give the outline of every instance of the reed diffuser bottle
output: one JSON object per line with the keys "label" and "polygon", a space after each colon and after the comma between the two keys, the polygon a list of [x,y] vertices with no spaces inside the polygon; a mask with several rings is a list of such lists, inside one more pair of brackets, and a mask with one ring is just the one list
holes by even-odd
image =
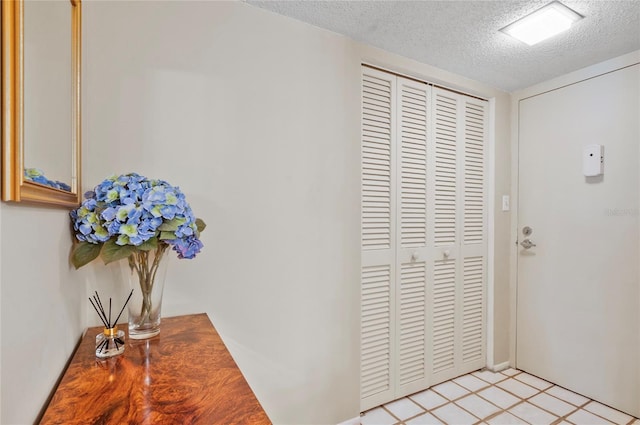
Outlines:
{"label": "reed diffuser bottle", "polygon": [[125,349],[125,332],[118,329],[117,323],[125,307],[131,298],[133,291],[132,290],[119,313],[114,322],[111,322],[111,313],[112,301],[110,297],[109,302],[108,316],[96,291],[94,297],[88,299],[104,325],[104,331],[96,335],[95,354],[97,358],[109,358],[123,353]]}
{"label": "reed diffuser bottle", "polygon": [[122,330],[118,330],[117,326],[110,328],[104,328],[103,332],[96,335],[95,355],[99,358],[109,358],[123,353],[125,349],[125,332]]}

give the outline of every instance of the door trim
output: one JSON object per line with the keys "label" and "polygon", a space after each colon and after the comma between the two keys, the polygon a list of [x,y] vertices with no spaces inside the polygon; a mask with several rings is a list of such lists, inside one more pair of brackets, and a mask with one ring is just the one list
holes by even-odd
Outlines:
{"label": "door trim", "polygon": [[487,368],[494,370],[496,366],[494,344],[495,344],[494,323],[495,318],[494,313],[495,304],[494,295],[494,287],[495,269],[494,265],[495,255],[495,148],[495,111],[496,101],[494,97],[488,100],[488,131],[487,186],[488,184],[487,193],[488,202],[487,211],[487,259],[486,312],[485,324],[486,340],[486,364]]}

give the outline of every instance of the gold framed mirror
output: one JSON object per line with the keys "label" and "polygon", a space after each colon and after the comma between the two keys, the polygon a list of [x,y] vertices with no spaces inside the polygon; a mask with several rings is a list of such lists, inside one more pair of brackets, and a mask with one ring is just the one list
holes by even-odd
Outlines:
{"label": "gold framed mirror", "polygon": [[75,207],[81,202],[81,130],[80,107],[81,47],[81,0],[52,0],[44,1],[2,0],[1,16],[2,22],[1,42],[2,52],[2,174],[1,193],[3,201],[25,202],[65,207]]}

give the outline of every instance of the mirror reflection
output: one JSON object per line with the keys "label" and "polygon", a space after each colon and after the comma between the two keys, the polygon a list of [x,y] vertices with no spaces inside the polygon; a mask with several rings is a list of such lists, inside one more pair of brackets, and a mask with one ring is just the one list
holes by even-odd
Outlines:
{"label": "mirror reflection", "polygon": [[72,38],[71,5],[69,1],[29,1],[24,2],[24,113],[27,118],[24,123],[24,163],[25,179],[56,188],[69,191],[72,178],[72,61],[71,42]]}

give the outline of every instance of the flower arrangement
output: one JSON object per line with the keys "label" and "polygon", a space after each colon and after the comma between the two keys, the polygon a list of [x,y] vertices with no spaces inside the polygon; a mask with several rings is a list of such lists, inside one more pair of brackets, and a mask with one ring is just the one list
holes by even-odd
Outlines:
{"label": "flower arrangement", "polygon": [[71,259],[74,266],[79,268],[89,263],[100,255],[105,264],[132,256],[136,253],[147,252],[162,247],[172,246],[180,258],[193,259],[200,251],[203,246],[198,233],[205,229],[205,223],[200,219],[196,219],[181,190],[162,180],[153,180],[134,173],[108,177],[91,191],[87,192],[81,206],[70,213],[77,242],[73,246]]}
{"label": "flower arrangement", "polygon": [[165,252],[171,246],[179,258],[193,259],[204,246],[198,237],[205,227],[205,222],[195,217],[182,192],[165,181],[149,179],[135,173],[109,177],[87,193],[81,206],[70,213],[76,240],[72,248],[71,262],[78,269],[100,256],[106,264],[126,258],[131,272],[130,280],[133,287],[135,280],[141,289],[129,306],[129,333],[131,338],[147,338],[159,333],[162,286],[154,292],[156,276]]}

